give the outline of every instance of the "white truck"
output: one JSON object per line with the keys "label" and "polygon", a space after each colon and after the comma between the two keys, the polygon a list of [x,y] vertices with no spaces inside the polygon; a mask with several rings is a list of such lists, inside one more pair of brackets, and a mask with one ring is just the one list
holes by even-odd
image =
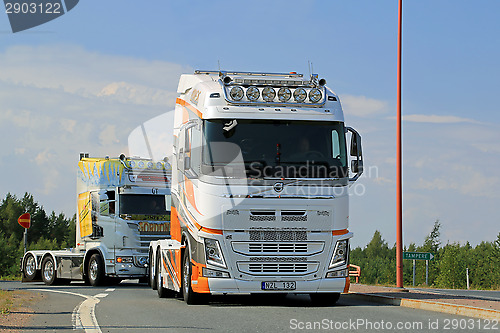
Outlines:
{"label": "white truck", "polygon": [[151,241],[167,237],[170,233],[170,192],[171,170],[168,161],[154,162],[148,159],[126,158],[123,154],[118,158],[89,158],[87,154],[80,154],[77,179],[77,205],[76,248],[57,251],[39,250],[26,252],[21,262],[22,275],[23,281],[32,281],[42,279],[47,285],[75,280],[85,280],[95,287],[106,281],[116,281],[138,278],[147,282],[148,248]]}
{"label": "white truck", "polygon": [[[349,230],[349,187],[364,172],[360,136],[353,128],[345,127],[343,112],[338,96],[325,86],[326,81],[313,74],[309,79],[298,73],[271,73],[196,71],[180,77],[174,117],[174,139],[172,163],[171,212],[171,238],[151,242],[149,249],[150,283],[161,298],[180,292],[188,304],[196,303],[202,294],[262,293],[309,293],[313,302],[333,304],[348,287],[349,240],[353,235]],[[351,136],[349,153],[346,142]]]}

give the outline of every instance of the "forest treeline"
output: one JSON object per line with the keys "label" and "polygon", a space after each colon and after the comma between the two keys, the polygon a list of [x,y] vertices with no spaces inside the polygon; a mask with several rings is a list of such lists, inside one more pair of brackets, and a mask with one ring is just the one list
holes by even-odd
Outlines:
{"label": "forest treeline", "polygon": [[[17,220],[20,215],[26,212],[30,213],[32,222],[31,227],[28,232],[28,246],[29,250],[42,249],[61,249],[75,246],[76,216],[69,218],[62,213],[58,214],[54,212],[47,214],[43,207],[36,202],[31,194],[26,193],[21,199],[9,193],[1,202],[0,209],[0,277],[15,277],[20,276],[19,261],[24,252],[23,235],[24,229],[18,224]],[[442,247],[440,236],[440,223],[436,220],[432,231],[425,239],[423,245],[410,244],[404,251],[417,252],[429,252],[434,254],[435,258],[429,262],[429,285],[440,288],[466,288],[466,269],[469,268],[470,287],[474,289],[500,289],[500,232],[494,242],[482,242],[473,248],[470,244],[448,243]],[[396,246],[389,247],[379,231],[375,231],[372,240],[365,248],[358,247],[351,250],[350,262],[361,267],[361,274],[360,283],[390,285],[396,285],[395,268]],[[417,260],[416,264],[416,285],[425,285],[425,261]],[[412,285],[413,270],[411,260],[404,260],[404,283],[407,287]]]}
{"label": "forest treeline", "polygon": [[[434,255],[434,259],[429,261],[429,286],[439,288],[467,289],[467,267],[469,270],[470,289],[500,289],[500,232],[495,241],[491,242],[484,241],[473,248],[468,242],[464,245],[457,243],[451,243],[441,246],[440,233],[440,221],[435,221],[432,232],[425,238],[423,245],[419,246],[413,243],[403,249],[404,251],[413,252],[429,252]],[[396,285],[395,267],[396,246],[389,247],[379,231],[375,231],[370,243],[364,248],[358,247],[351,250],[350,263],[359,266],[361,270],[360,283],[369,284]],[[405,286],[413,286],[413,260],[403,260],[403,277]],[[426,281],[426,268],[425,260],[416,260],[416,286],[424,286]]]}
{"label": "forest treeline", "polygon": [[24,229],[18,223],[19,216],[24,213],[31,213],[31,226],[28,231],[28,250],[43,249],[61,249],[75,246],[75,229],[76,215],[70,218],[61,213],[57,214],[53,211],[48,215],[43,207],[36,202],[31,194],[27,193],[21,198],[18,198],[14,195],[8,193],[1,203],[0,208],[0,277],[15,277],[20,276],[20,259],[23,255],[24,251],[24,244],[23,237]]}

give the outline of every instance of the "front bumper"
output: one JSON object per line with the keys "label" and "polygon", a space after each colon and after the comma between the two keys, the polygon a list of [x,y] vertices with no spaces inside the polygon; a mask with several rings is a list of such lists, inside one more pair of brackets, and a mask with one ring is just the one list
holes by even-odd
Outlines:
{"label": "front bumper", "polygon": [[[294,277],[286,278],[280,277],[279,279],[271,277],[263,277],[262,279],[251,281],[235,279],[221,278],[208,278],[208,284],[211,294],[225,294],[229,293],[233,294],[244,293],[281,293],[285,292],[296,293],[339,293],[346,292],[349,286],[349,279],[348,277],[320,279],[304,281],[294,280]],[[268,281],[296,281],[296,290],[262,290],[261,286],[263,281],[264,283]]]}

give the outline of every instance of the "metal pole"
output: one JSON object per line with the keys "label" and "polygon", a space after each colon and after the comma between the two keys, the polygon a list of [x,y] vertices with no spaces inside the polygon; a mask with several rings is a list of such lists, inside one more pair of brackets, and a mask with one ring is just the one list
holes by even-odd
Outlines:
{"label": "metal pole", "polygon": [[470,289],[469,280],[469,268],[466,268],[467,283],[467,289]]}
{"label": "metal pole", "polygon": [[416,260],[413,260],[413,287],[415,287],[416,271]]}
{"label": "metal pole", "polygon": [[429,260],[426,260],[426,283],[427,287],[429,285],[428,280],[428,272],[429,264]]}
{"label": "metal pole", "polygon": [[28,252],[27,251],[27,233],[28,229],[26,228],[25,227],[24,236],[24,253]]}
{"label": "metal pole", "polygon": [[401,114],[401,89],[402,45],[402,0],[399,0],[398,27],[398,46],[397,79],[397,187],[397,209],[396,216],[397,222],[396,257],[397,273],[396,271],[397,283],[397,288],[403,288],[403,264],[402,251],[403,247],[402,232],[402,144],[401,121],[402,123]]}

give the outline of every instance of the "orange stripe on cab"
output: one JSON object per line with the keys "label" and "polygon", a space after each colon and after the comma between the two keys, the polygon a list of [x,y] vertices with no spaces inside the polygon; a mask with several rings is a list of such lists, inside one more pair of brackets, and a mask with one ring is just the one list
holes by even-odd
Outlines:
{"label": "orange stripe on cab", "polygon": [[202,113],[196,108],[189,103],[182,99],[178,98],[176,100],[176,104],[178,104],[188,109],[193,112],[201,119],[203,119]]}

